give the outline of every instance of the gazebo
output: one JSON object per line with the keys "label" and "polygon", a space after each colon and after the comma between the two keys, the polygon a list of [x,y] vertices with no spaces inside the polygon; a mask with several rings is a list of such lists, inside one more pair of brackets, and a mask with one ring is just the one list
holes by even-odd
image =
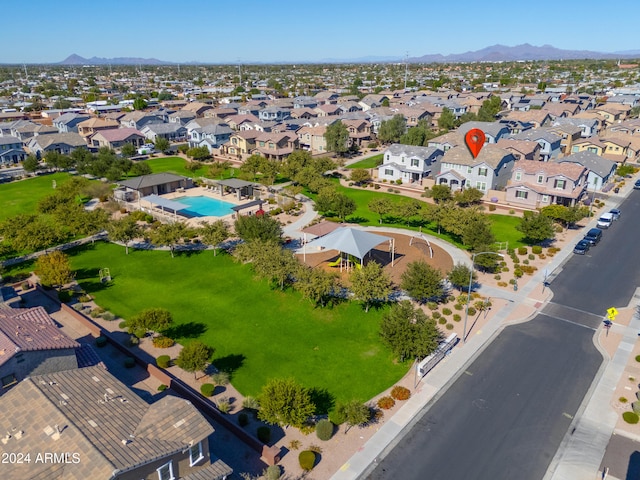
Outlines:
{"label": "gazebo", "polygon": [[394,239],[392,238],[349,227],[341,227],[321,237],[314,239],[303,246],[303,258],[306,262],[306,250],[307,246],[316,247],[333,250],[337,250],[342,253],[339,259],[341,270],[344,262],[348,269],[349,261],[347,256],[345,259],[344,254],[360,259],[360,266],[362,266],[364,257],[375,247],[385,242],[389,242],[391,259],[391,263],[393,267],[395,256]]}

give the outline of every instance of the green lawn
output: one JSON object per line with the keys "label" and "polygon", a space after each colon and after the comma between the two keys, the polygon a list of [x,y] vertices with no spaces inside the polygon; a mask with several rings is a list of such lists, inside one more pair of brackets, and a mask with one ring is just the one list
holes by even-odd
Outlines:
{"label": "green lawn", "polygon": [[35,214],[38,202],[44,197],[54,192],[53,185],[54,179],[58,185],[72,177],[67,173],[56,173],[49,175],[44,175],[23,180],[0,185],[0,204],[2,207],[0,210],[0,221],[15,215],[23,213],[31,214]]}
{"label": "green lawn", "polygon": [[[293,377],[308,387],[325,389],[339,400],[357,399],[364,401],[389,387],[406,373],[408,364],[394,364],[391,353],[381,343],[377,331],[382,312],[373,310],[366,314],[357,302],[349,302],[330,309],[315,308],[295,292],[271,290],[265,282],[255,280],[249,266],[235,263],[227,254],[214,257],[211,251],[189,255],[179,255],[172,259],[167,251],[131,251],[127,257],[123,248],[112,244],[100,243],[73,253],[72,264],[77,273],[77,279],[95,298],[99,305],[125,318],[149,307],[165,307],[173,313],[177,327],[170,335],[182,342],[196,337],[215,348],[214,363],[219,367],[233,368],[232,383],[244,394],[256,395],[267,380],[276,377]],[[108,266],[113,280],[105,289],[98,281],[98,269]]]}
{"label": "green lawn", "polygon": [[366,168],[364,169],[374,168],[382,164],[383,160],[383,153],[377,154],[359,161],[347,166],[347,168],[353,169],[358,168]]}
{"label": "green lawn", "polygon": [[[208,170],[208,165],[205,163],[203,167],[193,172],[189,171],[185,167],[187,161],[180,157],[163,157],[161,158],[152,158],[144,162],[150,165],[153,174],[154,173],[168,172],[188,177],[195,178],[203,176],[207,176]],[[223,178],[232,178],[234,171],[237,172],[237,168],[231,168],[224,171]]]}
{"label": "green lawn", "polygon": [[520,223],[521,219],[520,217],[513,215],[489,214],[492,224],[492,230],[497,242],[508,242],[509,249],[527,245],[529,245],[523,241],[523,234],[514,228]]}

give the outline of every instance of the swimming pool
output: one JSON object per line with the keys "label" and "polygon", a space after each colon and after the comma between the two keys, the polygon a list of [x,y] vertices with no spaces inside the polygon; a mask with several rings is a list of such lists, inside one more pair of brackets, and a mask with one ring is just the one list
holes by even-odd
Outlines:
{"label": "swimming pool", "polygon": [[180,212],[194,217],[213,216],[221,217],[233,213],[232,207],[236,205],[206,196],[186,196],[172,199],[173,200],[188,205],[189,209],[181,210]]}

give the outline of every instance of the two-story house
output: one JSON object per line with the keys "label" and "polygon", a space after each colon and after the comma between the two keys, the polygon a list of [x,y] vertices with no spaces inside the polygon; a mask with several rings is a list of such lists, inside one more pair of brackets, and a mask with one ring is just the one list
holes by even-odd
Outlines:
{"label": "two-story house", "polygon": [[276,106],[269,106],[261,110],[260,109],[258,116],[261,121],[271,121],[280,122],[290,117],[290,109],[285,108]]}
{"label": "two-story house", "polygon": [[256,130],[241,130],[232,133],[228,141],[222,146],[225,152],[232,155],[239,155],[248,154],[256,149],[256,138],[263,133]]}
{"label": "two-story house", "polygon": [[214,123],[202,126],[203,127],[190,128],[193,122],[191,122],[187,127],[189,148],[205,146],[212,152],[228,141],[233,132],[229,126],[223,123]]}
{"label": "two-story house", "polygon": [[518,161],[513,169],[511,181],[506,188],[506,199],[507,203],[533,209],[555,204],[559,204],[567,206],[572,206],[579,202],[586,193],[588,169],[581,165],[568,163],[542,162],[534,162]]}
{"label": "two-story house", "polygon": [[439,185],[449,185],[452,191],[462,190],[469,187],[473,187],[486,193],[490,190],[500,190],[504,188],[511,177],[511,172],[515,162],[515,156],[510,152],[493,144],[485,144],[476,158],[473,157],[466,145],[460,145],[449,149],[439,161],[438,172],[435,176],[435,182]]}
{"label": "two-story house", "polygon": [[604,186],[614,178],[617,167],[617,163],[594,153],[589,151],[582,151],[556,160],[556,162],[568,162],[577,164],[588,168],[588,176],[587,181],[589,191],[601,191]]}
{"label": "two-story house", "polygon": [[108,130],[113,129],[117,129],[120,127],[120,123],[116,120],[110,119],[106,119],[94,117],[79,123],[77,126],[78,132],[82,137],[87,138],[100,131]]}
{"label": "two-story house", "polygon": [[87,145],[85,139],[75,132],[61,133],[45,135],[39,135],[33,138],[28,142],[27,147],[32,153],[40,157],[44,157],[49,152],[56,152],[64,155],[68,155],[76,149],[81,148],[86,149]]}
{"label": "two-story house", "polygon": [[345,119],[341,122],[346,126],[349,133],[349,145],[363,146],[371,140],[372,129],[371,124],[367,119]]}
{"label": "two-story house", "polygon": [[582,137],[582,129],[575,125],[568,123],[565,124],[555,125],[547,127],[548,131],[555,133],[561,137],[561,155],[569,155],[572,150],[573,143],[581,139]]}
{"label": "two-story house", "polygon": [[126,113],[120,120],[121,128],[128,128],[140,130],[145,126],[154,123],[163,123],[163,120],[157,115],[150,112],[136,111]]}
{"label": "two-story house", "polygon": [[506,125],[499,122],[492,122],[470,121],[463,124],[458,128],[458,132],[463,136],[472,129],[480,129],[485,135],[485,143],[497,143],[502,138],[506,138],[510,133],[510,132]]}
{"label": "two-story house", "polygon": [[78,133],[78,124],[91,118],[89,115],[69,112],[70,113],[65,113],[54,119],[52,123],[55,128],[57,128],[59,133],[66,133],[73,132]]}
{"label": "two-story house", "polygon": [[378,179],[393,182],[400,180],[404,183],[420,183],[423,179],[431,174],[433,164],[437,162],[445,152],[435,147],[430,147],[412,146],[400,144],[393,144],[385,150],[383,157],[383,163],[377,168],[378,172]]}
{"label": "two-story house", "polygon": [[101,130],[91,136],[89,140],[91,148],[106,148],[114,150],[120,149],[124,145],[128,143],[133,145],[135,148],[142,146],[146,140],[145,136],[138,130],[129,128],[119,128],[115,129]]}
{"label": "two-story house", "polygon": [[12,165],[22,161],[27,157],[27,154],[23,147],[23,143],[19,138],[11,136],[0,136],[0,165]]}
{"label": "two-story house", "polygon": [[312,152],[312,154],[325,153],[327,152],[327,147],[325,135],[327,127],[323,125],[316,126],[304,126],[296,131],[300,148]]}
{"label": "two-story house", "polygon": [[187,130],[185,126],[175,122],[173,123],[151,123],[144,126],[141,130],[141,132],[150,142],[155,143],[158,138],[163,138],[171,142],[178,142],[186,140],[187,136]]}
{"label": "two-story house", "polygon": [[516,161],[522,160],[533,161],[540,161],[540,153],[541,147],[538,142],[527,140],[516,140],[508,138],[502,138],[495,144],[499,147],[509,151],[514,155]]}
{"label": "two-story house", "polygon": [[232,469],[219,459],[213,462],[210,453],[209,437],[214,433],[213,427],[191,403],[177,396],[168,395],[149,405],[102,366],[94,366],[32,376],[20,382],[0,398],[0,422],[10,433],[4,437],[2,451],[9,454],[32,452],[30,462],[15,462],[2,467],[5,478],[32,480],[43,478],[73,478],[127,480],[161,480],[182,478],[224,480],[233,473]]}
{"label": "two-story house", "polygon": [[271,159],[281,160],[285,158],[295,150],[299,148],[298,137],[294,132],[284,132],[280,133],[268,132],[264,132],[256,138],[256,147],[253,153],[257,153],[264,157]]}
{"label": "two-story house", "polygon": [[534,128],[520,133],[511,135],[510,138],[518,140],[524,140],[535,141],[540,144],[541,148],[540,153],[540,157],[541,161],[548,161],[557,158],[561,152],[561,143],[562,137],[544,128]]}

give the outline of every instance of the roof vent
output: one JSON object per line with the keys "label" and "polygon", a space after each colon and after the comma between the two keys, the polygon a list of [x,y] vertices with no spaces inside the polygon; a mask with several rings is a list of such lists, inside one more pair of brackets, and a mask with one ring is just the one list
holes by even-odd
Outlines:
{"label": "roof vent", "polygon": [[127,445],[132,442],[130,441],[132,440],[124,439],[120,441],[122,442],[121,443],[126,446]]}

